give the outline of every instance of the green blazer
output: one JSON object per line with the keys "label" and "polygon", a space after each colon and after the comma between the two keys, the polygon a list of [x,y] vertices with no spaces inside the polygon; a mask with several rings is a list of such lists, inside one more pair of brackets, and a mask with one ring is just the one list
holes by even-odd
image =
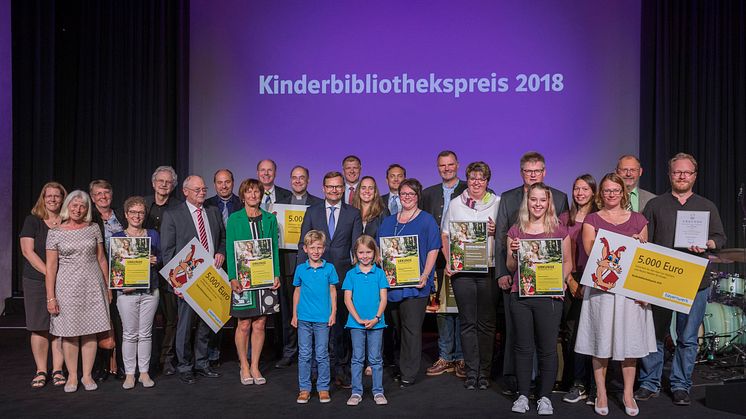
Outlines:
{"label": "green blazer", "polygon": [[[236,272],[234,246],[235,241],[255,239],[252,236],[246,211],[243,209],[230,215],[227,222],[226,231],[226,256],[229,280],[236,280]],[[261,210],[262,215],[261,226],[262,236],[257,238],[272,238],[272,245],[273,261],[275,277],[279,277],[280,275],[278,243],[279,239],[278,232],[278,225],[276,217],[274,214]]]}

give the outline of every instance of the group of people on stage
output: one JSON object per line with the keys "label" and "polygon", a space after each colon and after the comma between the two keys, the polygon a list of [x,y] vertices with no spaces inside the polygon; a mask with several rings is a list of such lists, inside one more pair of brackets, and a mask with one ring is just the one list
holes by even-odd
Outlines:
{"label": "group of people on stage", "polygon": [[[499,195],[489,188],[492,170],[484,161],[469,163],[461,180],[456,152],[446,150],[437,155],[437,169],[442,181],[425,189],[398,164],[389,165],[385,175],[389,193],[382,196],[374,177],[361,175],[363,166],[357,156],[344,157],[341,170],[323,175],[323,199],[308,193],[309,171],[301,165],[290,170],[290,191],[275,185],[276,165],[271,159],[258,162],[257,177],[241,181],[236,196],[232,171],[220,168],[213,176],[216,195],[207,199],[207,185],[199,175],[185,178],[180,194],[173,194],[178,178],[171,166],[159,166],[152,175],[153,195],[127,197],[121,210],[112,207],[113,187],[105,180],[92,181],[88,191],[69,192],[57,182],[45,184],[20,233],[27,324],[37,371],[30,385],[36,389],[50,382],[73,393],[81,383],[86,390],[95,390],[94,364],[103,364],[109,373],[123,373],[123,389],[156,385],[150,375],[154,316],[159,309],[165,323],[157,359],[164,375],[176,375],[189,385],[198,377],[217,378],[222,330],[215,334],[157,271],[195,237],[228,273],[232,290],[231,315],[237,318],[235,337],[242,385],[267,384],[259,365],[269,314],[282,335],[282,357],[275,366],[283,369],[298,361],[299,403],[308,403],[315,383],[320,403],[330,402],[330,386],[352,389],[347,405],[358,405],[363,399],[362,375],[372,375],[374,403],[387,404],[382,383],[383,365],[393,366],[393,377],[402,389],[413,386],[420,372],[423,324],[430,295],[440,290],[449,277],[459,314],[437,313],[438,359],[425,371],[430,377],[453,371],[469,390],[490,388],[496,340],[503,353],[503,393],[514,398],[512,412],[526,413],[534,396],[539,415],[553,414],[551,392],[557,381],[570,384],[562,400],[573,403],[588,399],[600,416],[610,413],[605,381],[609,360],[620,361],[624,386],[623,403],[628,416],[639,414],[637,402],[660,394],[664,343],[672,317],[670,310],[579,284],[599,228],[673,249],[677,210],[709,211],[709,239],[705,248],[693,246],[685,251],[701,256],[724,245],[726,238],[716,205],[692,191],[699,170],[693,156],[679,152],[667,164],[671,189],[658,197],[637,187],[643,170],[636,156],[621,156],[614,171],[604,175],[599,182],[586,173],[574,180],[570,206],[564,193],[545,184],[546,162],[541,153],[527,152],[518,164],[522,184]],[[564,297],[522,298],[518,256],[521,240],[557,239],[561,243]],[[697,331],[706,310],[708,281],[704,277],[689,314],[676,314],[677,339],[670,379],[673,403],[687,406],[697,348]],[[108,290],[108,238],[113,237],[150,237],[151,281],[148,289]],[[233,249],[235,241],[271,238],[275,277],[271,289],[244,290],[237,276]],[[380,263],[379,237],[417,236],[420,277],[415,287],[391,288]],[[463,272],[450,262],[450,222],[486,222],[489,269],[485,273]],[[278,221],[272,210],[274,204],[307,204],[297,251],[278,250]],[[558,337],[563,339],[564,377],[558,377]],[[52,350],[52,373],[48,373],[48,354]],[[634,390],[639,358],[639,389]],[[498,318],[504,316],[506,326],[498,328]]]}

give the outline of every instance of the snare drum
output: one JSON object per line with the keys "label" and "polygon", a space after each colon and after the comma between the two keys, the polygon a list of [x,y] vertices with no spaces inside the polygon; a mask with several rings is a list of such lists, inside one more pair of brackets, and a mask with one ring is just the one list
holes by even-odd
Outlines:
{"label": "snare drum", "polygon": [[716,292],[721,295],[725,295],[733,297],[740,297],[744,296],[746,285],[746,281],[737,274],[731,274],[722,274],[717,278]]}

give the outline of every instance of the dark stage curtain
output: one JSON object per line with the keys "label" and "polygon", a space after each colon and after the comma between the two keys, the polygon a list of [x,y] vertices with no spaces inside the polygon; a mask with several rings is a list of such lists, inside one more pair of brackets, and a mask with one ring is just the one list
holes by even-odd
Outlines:
{"label": "dark stage curtain", "polygon": [[[79,1],[17,0],[12,1],[14,181],[13,225],[15,237],[45,181],[60,181],[68,190],[85,189],[92,179],[108,179],[114,186],[114,205],[119,206],[127,196],[152,193],[150,178],[155,167],[166,164],[174,166],[181,179],[188,169],[188,63],[189,15],[188,0],[134,1],[101,0]],[[14,290],[18,290],[20,252],[17,243],[14,249]]]}
{"label": "dark stage curtain", "polygon": [[699,170],[694,191],[716,202],[725,226],[729,247],[746,246],[741,237],[742,212],[736,199],[739,186],[746,181],[746,1],[727,0],[677,1],[642,1],[641,114],[640,153],[645,173],[641,180],[643,188],[660,193],[670,190],[667,172],[667,160],[678,152],[690,153],[698,160]]}

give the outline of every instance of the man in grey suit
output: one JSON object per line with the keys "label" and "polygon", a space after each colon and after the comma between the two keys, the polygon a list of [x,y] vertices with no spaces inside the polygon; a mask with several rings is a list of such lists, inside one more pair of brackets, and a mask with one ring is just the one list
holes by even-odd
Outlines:
{"label": "man in grey suit", "polygon": [[[307,260],[307,255],[303,249],[303,239],[310,230],[320,230],[327,234],[323,259],[334,265],[340,280],[337,286],[340,290],[347,271],[352,268],[351,254],[352,246],[362,233],[361,211],[341,201],[344,195],[344,178],[340,172],[329,172],[324,177],[323,184],[325,199],[322,203],[310,206],[307,210],[302,224],[297,261],[296,266]],[[348,365],[350,357],[349,333],[343,332],[348,313],[344,301],[344,293],[338,290],[337,295],[337,318],[330,335],[330,364],[334,369],[336,384],[341,387],[350,388],[350,380],[348,370]]]}
{"label": "man in grey suit", "polygon": [[277,166],[273,160],[269,159],[265,159],[260,161],[257,165],[257,177],[264,187],[264,192],[265,196],[262,199],[261,208],[268,212],[272,212],[271,207],[275,202],[283,202],[291,197],[291,192],[274,184]]}
{"label": "man in grey suit", "polygon": [[[496,278],[500,287],[503,291],[503,302],[505,322],[503,373],[506,388],[502,392],[507,395],[514,395],[517,383],[515,377],[514,358],[514,333],[510,310],[510,292],[512,284],[512,278],[506,266],[506,247],[507,233],[510,227],[516,223],[519,209],[523,201],[526,189],[531,185],[544,181],[546,173],[545,159],[539,152],[527,152],[520,159],[520,171],[523,181],[523,185],[502,193],[496,222],[495,265]],[[557,216],[568,211],[567,197],[565,193],[550,187]]]}
{"label": "man in grey suit", "polygon": [[616,169],[616,173],[622,178],[630,195],[629,203],[631,211],[639,212],[643,212],[648,201],[656,197],[656,195],[643,189],[639,188],[639,180],[643,172],[639,159],[635,156],[631,155],[624,155],[619,158]]}
{"label": "man in grey suit", "polygon": [[[195,175],[185,178],[183,185],[183,192],[186,199],[185,202],[165,212],[161,225],[161,250],[164,264],[168,263],[176,254],[194,238],[198,239],[210,254],[214,255],[214,265],[219,268],[225,259],[225,227],[221,216],[216,207],[204,207],[207,189],[203,179]],[[196,314],[178,291],[172,290],[180,298],[178,302],[178,318],[175,347],[178,359],[177,369],[183,382],[192,385],[195,381],[194,372],[203,377],[214,378],[221,376],[210,367],[208,359],[208,340],[212,332],[209,326],[200,318]],[[198,322],[193,351],[191,334],[192,326],[194,321]]]}
{"label": "man in grey suit", "polygon": [[[281,277],[282,285],[278,291],[280,299],[280,316],[274,316],[276,330],[282,330],[281,342],[282,348],[282,358],[275,364],[275,368],[285,368],[291,366],[297,353],[297,330],[291,325],[292,313],[292,300],[295,287],[292,285],[298,251],[283,249],[279,249],[282,261],[281,266]],[[323,200],[309,193],[307,189],[309,178],[309,170],[303,166],[295,166],[291,171],[290,175],[291,195],[283,200],[278,200],[276,204],[311,205],[324,202]]]}

